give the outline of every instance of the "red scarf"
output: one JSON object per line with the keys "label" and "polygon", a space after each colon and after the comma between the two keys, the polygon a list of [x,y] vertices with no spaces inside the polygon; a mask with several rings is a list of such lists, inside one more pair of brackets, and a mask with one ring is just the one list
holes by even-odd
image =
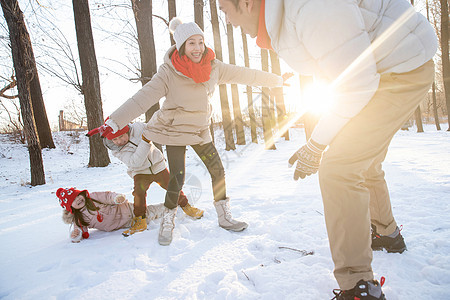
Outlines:
{"label": "red scarf", "polygon": [[268,34],[265,22],[265,0],[261,0],[261,5],[259,17],[258,30],[256,42],[257,46],[261,48],[266,49],[273,50],[272,46],[271,45],[271,40]]}
{"label": "red scarf", "polygon": [[195,63],[191,60],[184,54],[181,58],[177,49],[174,51],[171,58],[172,63],[176,70],[180,72],[186,76],[193,79],[197,83],[207,82],[210,78],[210,74],[212,69],[211,62],[215,57],[214,51],[207,47],[207,54],[203,57],[199,63]]}

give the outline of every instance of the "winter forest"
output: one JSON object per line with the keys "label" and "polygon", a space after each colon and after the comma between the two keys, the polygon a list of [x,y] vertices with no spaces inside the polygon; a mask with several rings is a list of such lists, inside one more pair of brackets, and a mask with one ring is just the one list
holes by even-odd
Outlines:
{"label": "winter forest", "polygon": [[[295,182],[287,160],[308,141],[321,116],[331,107],[329,91],[311,76],[300,75],[272,50],[259,49],[254,38],[228,23],[216,0],[72,0],[0,0],[2,11],[0,22],[0,206],[0,270],[0,299],[331,299],[338,286],[334,277],[320,188],[317,173]],[[175,16],[186,22],[195,22],[204,32],[205,45],[214,50],[217,59],[226,63],[279,74],[293,73],[284,86],[273,88],[232,84],[218,86],[211,98],[212,110],[210,133],[225,170],[227,194],[231,201],[233,216],[249,223],[248,228],[240,233],[219,228],[213,204],[214,195],[208,170],[191,147],[187,147],[184,192],[192,205],[204,211],[203,218],[196,220],[177,209],[172,243],[167,248],[157,244],[160,220],[148,220],[148,229],[125,238],[120,230],[109,232],[90,229],[90,237],[73,244],[69,236],[73,228],[63,222],[56,192],[60,187],[94,191],[111,191],[125,195],[133,203],[133,179],[127,175],[127,167],[105,147],[101,134],[86,137],[87,132],[103,125],[106,118],[156,75],[166,52],[175,42],[167,26]],[[376,279],[387,278],[382,290],[388,299],[450,299],[450,206],[448,202],[450,189],[450,119],[449,2],[445,0],[409,0],[415,9],[430,21],[438,39],[438,48],[434,57],[435,79],[425,98],[393,138],[383,165],[390,194],[393,212],[408,248],[403,254],[374,251],[372,265]],[[167,191],[153,183],[147,193],[147,205],[163,203]],[[164,98],[133,121],[147,123],[163,104]]]}

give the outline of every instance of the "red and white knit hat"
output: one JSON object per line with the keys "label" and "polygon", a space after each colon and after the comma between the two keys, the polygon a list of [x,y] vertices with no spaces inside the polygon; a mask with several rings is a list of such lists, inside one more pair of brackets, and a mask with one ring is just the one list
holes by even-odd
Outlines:
{"label": "red and white knit hat", "polygon": [[74,213],[72,212],[72,208],[71,206],[76,197],[82,192],[86,192],[86,196],[89,197],[89,194],[87,190],[83,190],[81,191],[74,188],[65,189],[63,188],[59,188],[56,193],[56,195],[59,199],[59,202],[62,207],[71,213]]}

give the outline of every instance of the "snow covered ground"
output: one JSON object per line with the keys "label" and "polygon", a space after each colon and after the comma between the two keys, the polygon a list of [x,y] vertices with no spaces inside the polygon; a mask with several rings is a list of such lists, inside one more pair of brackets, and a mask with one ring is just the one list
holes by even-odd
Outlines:
{"label": "snow covered ground", "polygon": [[[69,241],[69,226],[61,222],[61,210],[54,192],[60,187],[75,187],[92,191],[111,190],[126,194],[131,201],[132,180],[125,173],[126,168],[115,158],[107,168],[86,168],[89,157],[87,138],[82,134],[55,133],[56,149],[43,151],[47,185],[30,187],[29,162],[27,150],[23,145],[11,144],[4,135],[0,137],[0,298],[11,299],[331,299],[333,288],[338,288],[332,273],[333,267],[324,224],[323,209],[316,175],[297,182],[292,180],[292,169],[287,168],[287,158],[304,143],[303,129],[291,129],[291,141],[278,141],[276,151],[263,151],[263,145],[238,146],[237,151],[221,151],[227,175],[227,186],[234,216],[249,223],[249,228],[241,233],[230,233],[218,227],[208,174],[190,148],[187,153],[188,182],[184,190],[197,207],[205,209],[205,216],[200,220],[192,220],[179,211],[172,244],[166,248],[157,243],[159,224],[155,221],[150,223],[147,231],[126,238],[118,231],[112,233],[90,230],[90,239],[74,244]],[[384,166],[397,222],[402,225],[408,251],[402,254],[374,253],[373,266],[376,278],[386,277],[384,291],[388,299],[450,299],[450,132],[438,132],[430,125],[424,133],[417,134],[414,129],[398,132],[394,138]],[[150,188],[148,203],[163,202],[164,191],[156,185]],[[218,141],[218,149],[224,146]]]}

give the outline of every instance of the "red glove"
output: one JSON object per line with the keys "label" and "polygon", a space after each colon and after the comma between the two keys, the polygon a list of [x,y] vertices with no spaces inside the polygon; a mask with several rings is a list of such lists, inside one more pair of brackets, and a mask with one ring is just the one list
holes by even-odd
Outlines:
{"label": "red glove", "polygon": [[101,137],[105,137],[114,130],[108,125],[106,124],[103,125],[90,131],[85,135],[89,137],[90,137],[95,134],[100,133]]}
{"label": "red glove", "polygon": [[98,128],[99,130],[99,132],[102,137],[106,137],[109,133],[113,132],[113,130],[109,125],[105,124],[103,125]]}

